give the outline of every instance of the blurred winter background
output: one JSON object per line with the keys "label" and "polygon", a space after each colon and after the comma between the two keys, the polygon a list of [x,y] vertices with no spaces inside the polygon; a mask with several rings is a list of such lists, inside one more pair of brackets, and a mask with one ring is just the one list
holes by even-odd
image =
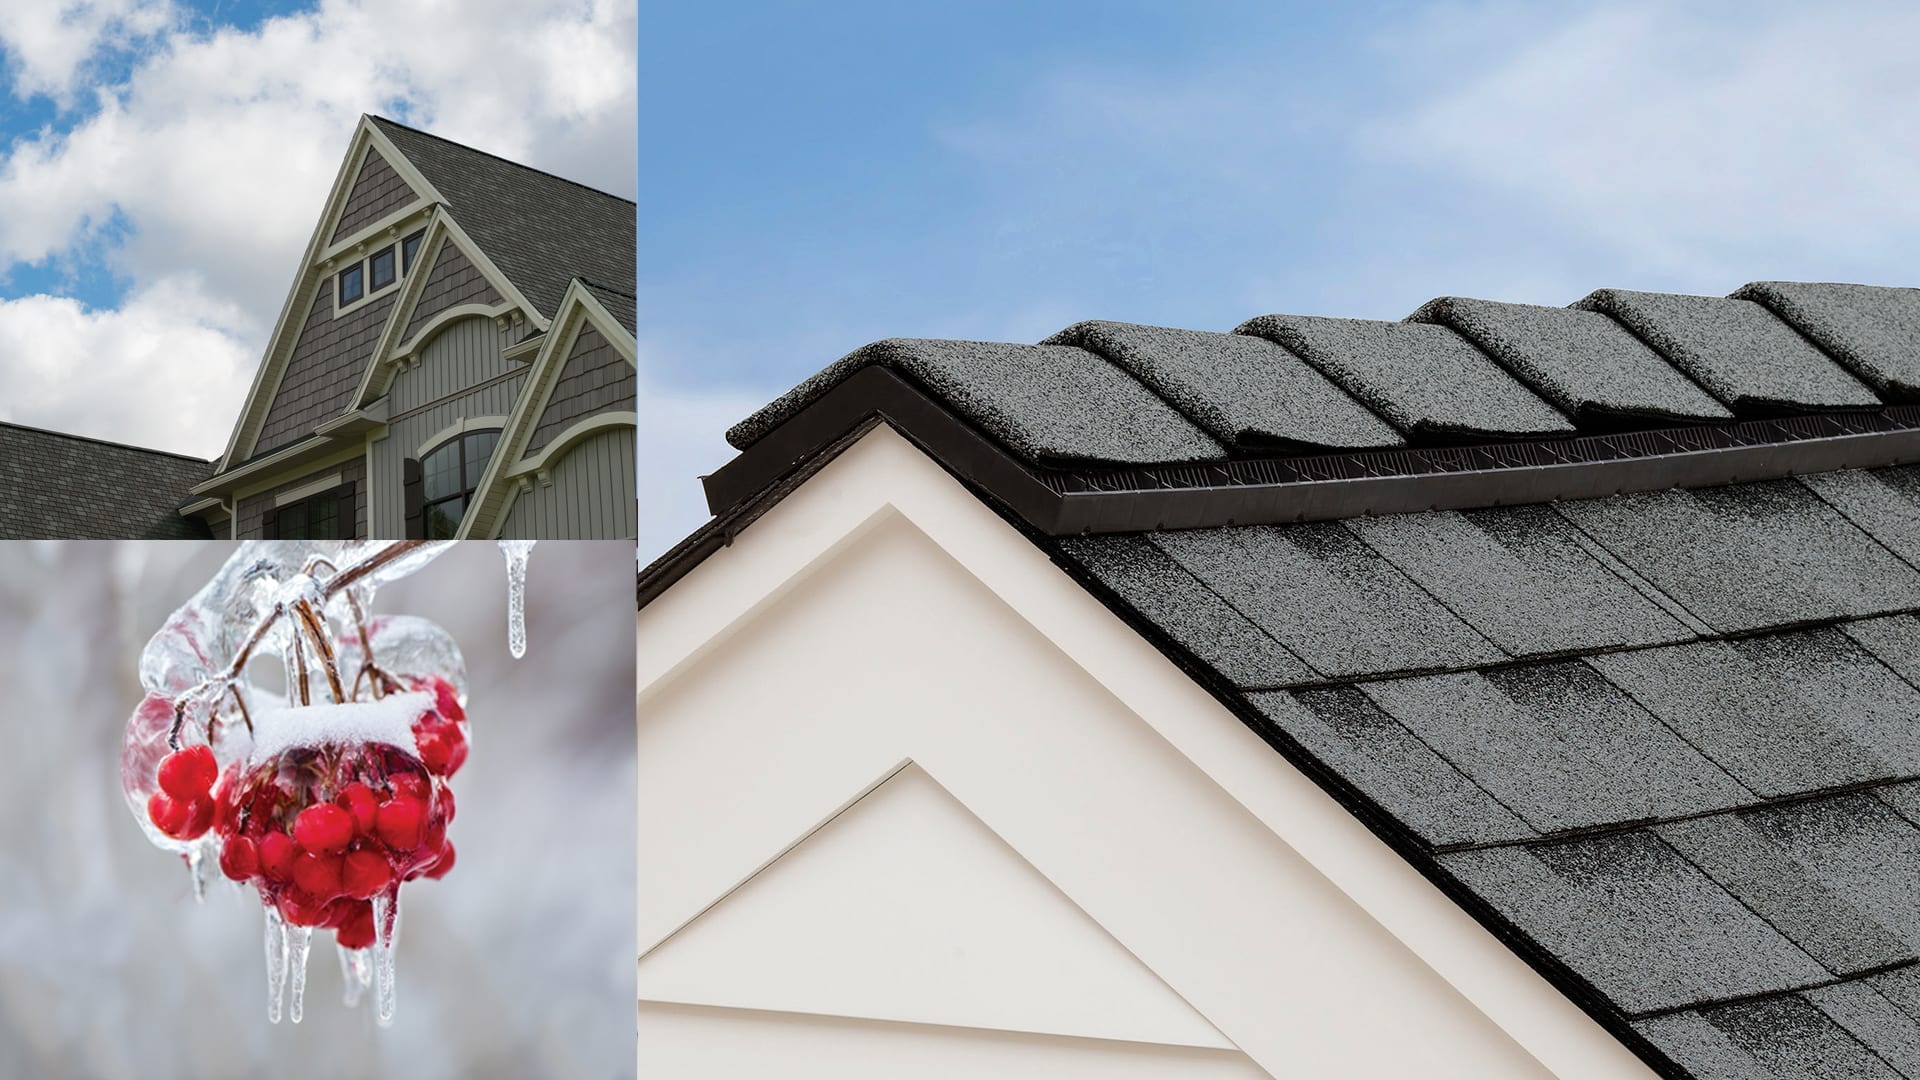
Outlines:
{"label": "blurred winter background", "polygon": [[45,542],[0,543],[0,1077],[68,1078],[381,1077],[606,1077],[631,1075],[633,1058],[634,849],[633,619],[623,598],[634,567],[632,544],[547,542],[534,549],[529,575],[527,656],[516,663],[506,654],[504,561],[493,543],[469,542],[378,594],[375,610],[430,617],[460,641],[469,671],[474,752],[457,780],[459,866],[445,879],[406,886],[398,958],[398,1015],[391,1029],[376,1028],[367,1000],[348,1010],[333,946],[316,935],[304,1023],[268,1024],[259,902],[216,875],[205,904],[195,905],[183,864],[146,843],[120,795],[117,763],[123,725],[141,695],[135,662],[147,638],[233,551],[232,543]]}

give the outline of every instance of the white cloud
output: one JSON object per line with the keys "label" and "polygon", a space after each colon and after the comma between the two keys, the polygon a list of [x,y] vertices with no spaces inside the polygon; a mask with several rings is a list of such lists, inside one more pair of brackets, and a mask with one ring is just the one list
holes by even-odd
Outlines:
{"label": "white cloud", "polygon": [[1454,77],[1367,136],[1375,149],[1544,211],[1569,232],[1595,241],[1651,274],[1723,289],[1767,274],[1838,274],[1912,284],[1912,248],[1920,238],[1920,158],[1912,150],[1920,144],[1920,68],[1912,63],[1912,42],[1920,39],[1920,10],[1906,4],[1854,3],[1807,6],[1641,4],[1594,7],[1518,42],[1450,39],[1444,47],[1456,62]]}
{"label": "white cloud", "polygon": [[176,22],[177,15],[171,3],[161,0],[62,0],[9,5],[6,18],[0,21],[0,48],[8,52],[14,95],[21,98],[43,95],[68,104],[88,62],[104,51],[137,47]]}
{"label": "white cloud", "polygon": [[700,477],[725,464],[736,453],[723,438],[727,428],[751,414],[774,395],[757,391],[725,390],[685,390],[662,385],[647,375],[647,348],[643,342],[636,445],[639,510],[638,558],[643,567],[673,546],[710,517]]}
{"label": "white cloud", "polygon": [[[237,375],[176,348],[151,355],[170,384],[225,377],[225,386],[193,397],[195,408],[225,407],[193,418],[220,431],[200,446],[218,450],[279,309],[357,118],[363,112],[399,114],[412,125],[630,197],[635,190],[637,19],[635,0],[466,0],[456,8],[438,0],[322,0],[313,11],[268,20],[252,31],[198,30],[170,7],[119,0],[82,6],[73,20],[37,20],[0,34],[16,73],[16,95],[70,91],[94,50],[137,45],[140,53],[124,83],[93,88],[93,105],[75,120],[18,140],[0,152],[0,265],[69,262],[105,242],[109,269],[134,283],[126,305],[90,316],[102,332],[156,340],[194,325],[228,337],[226,347],[252,355]],[[49,389],[36,405],[12,402],[16,420],[52,426],[120,388],[71,385],[64,397]],[[45,338],[45,367],[79,370],[92,358]],[[0,343],[0,381],[11,383],[24,362],[13,347]],[[172,426],[147,423],[124,432],[130,441],[178,435]],[[100,411],[134,413],[149,399],[129,397],[127,405],[97,401]],[[152,297],[199,301],[199,309],[165,310]],[[45,57],[20,59],[41,46]]]}

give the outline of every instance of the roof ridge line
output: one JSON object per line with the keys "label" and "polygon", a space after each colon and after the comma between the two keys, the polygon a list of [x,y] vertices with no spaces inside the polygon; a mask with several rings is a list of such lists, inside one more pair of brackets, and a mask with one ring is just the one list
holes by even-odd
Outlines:
{"label": "roof ridge line", "polygon": [[73,440],[137,451],[143,453],[180,459],[210,465],[217,464],[218,458],[202,459],[193,455],[75,433],[4,420],[0,420],[0,427],[33,432]]}
{"label": "roof ridge line", "polygon": [[410,125],[379,114],[369,113],[368,118],[378,123],[387,125],[472,153],[559,181],[605,197],[636,206],[637,202],[573,179],[492,153]]}

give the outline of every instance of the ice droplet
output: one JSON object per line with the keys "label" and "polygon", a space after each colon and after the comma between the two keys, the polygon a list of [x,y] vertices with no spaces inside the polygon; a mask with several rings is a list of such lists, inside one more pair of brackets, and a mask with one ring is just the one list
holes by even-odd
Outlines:
{"label": "ice droplet", "polygon": [[528,558],[535,541],[501,539],[498,543],[506,562],[508,585],[508,646],[510,654],[516,659],[522,658],[526,650],[526,638],[524,614],[525,582]]}
{"label": "ice droplet", "polygon": [[292,928],[290,935],[288,975],[291,993],[289,1015],[292,1022],[297,1024],[302,1021],[307,963],[310,951],[312,928],[305,926]]}
{"label": "ice droplet", "polygon": [[265,952],[268,981],[268,1013],[270,1022],[278,1024],[281,1018],[283,994],[287,975],[287,939],[286,926],[276,908],[267,904],[264,908],[266,922],[265,933]]}
{"label": "ice droplet", "polygon": [[204,839],[193,842],[187,851],[185,857],[196,902],[204,903],[207,877],[207,856],[210,850],[211,843]]}
{"label": "ice droplet", "polygon": [[398,887],[390,887],[387,891],[373,898],[376,939],[374,947],[376,1020],[381,1027],[390,1026],[394,1018],[396,1003],[395,949],[399,927]]}

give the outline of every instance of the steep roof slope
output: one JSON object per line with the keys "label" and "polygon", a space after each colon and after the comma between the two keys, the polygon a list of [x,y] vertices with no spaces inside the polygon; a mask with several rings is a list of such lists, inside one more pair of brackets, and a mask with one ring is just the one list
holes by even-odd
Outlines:
{"label": "steep roof slope", "polygon": [[188,497],[190,488],[212,474],[215,462],[0,422],[0,538],[190,539],[210,536],[203,522],[179,517],[178,508]]}
{"label": "steep roof slope", "polygon": [[634,202],[375,116],[373,122],[448,201],[453,216],[502,271],[545,316],[552,317],[570,280],[576,276],[631,295],[635,289],[634,239],[638,222]]}
{"label": "steep roof slope", "polygon": [[[876,413],[903,427],[1052,557],[1664,1075],[1705,1078],[1920,1077],[1920,685],[1920,465],[1920,415],[1906,391],[1920,345],[1910,290],[1766,283],[1728,300],[1603,291],[1566,310],[1442,297],[1402,324],[1263,316],[1231,335],[1080,323],[1040,346],[890,340],[853,353],[728,433],[745,454],[708,480],[717,521],[642,574],[642,603],[776,499]],[[1099,518],[1037,512],[1080,496],[1118,507]],[[933,400],[927,409],[871,380],[879,367]],[[1178,529],[1166,525],[1174,489],[1189,495]]]}

